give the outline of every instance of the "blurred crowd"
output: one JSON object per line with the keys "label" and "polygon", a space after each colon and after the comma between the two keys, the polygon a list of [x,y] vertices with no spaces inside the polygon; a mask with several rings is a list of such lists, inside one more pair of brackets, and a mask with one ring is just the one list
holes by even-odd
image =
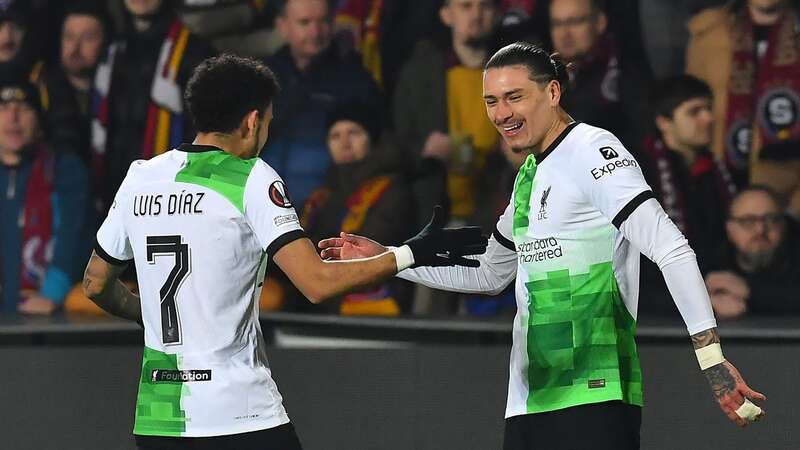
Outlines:
{"label": "blurred crowd", "polygon": [[[0,313],[50,314],[56,311],[100,313],[76,285],[90,253],[95,233],[132,161],[158,155],[194,138],[193,124],[184,107],[183,89],[194,67],[209,56],[227,51],[265,60],[281,83],[268,143],[260,156],[284,178],[305,230],[314,242],[344,232],[365,235],[388,245],[401,243],[427,222],[433,205],[445,205],[451,224],[478,224],[489,234],[508,201],[516,173],[525,158],[508,150],[486,115],[482,92],[482,69],[489,56],[503,45],[520,40],[538,43],[571,63],[570,86],[562,103],[574,119],[611,130],[637,158],[652,189],[697,254],[718,319],[800,313],[800,299],[792,287],[800,272],[800,246],[796,219],[800,219],[800,1],[790,0],[347,0],[0,0],[0,241]],[[460,296],[411,285],[399,280],[319,306],[308,304],[276,268],[268,272],[260,308],[356,315],[455,314],[482,316],[513,313],[516,307],[511,289],[496,297]],[[639,314],[677,315],[657,266],[643,259]],[[135,271],[124,277],[135,288]]]}

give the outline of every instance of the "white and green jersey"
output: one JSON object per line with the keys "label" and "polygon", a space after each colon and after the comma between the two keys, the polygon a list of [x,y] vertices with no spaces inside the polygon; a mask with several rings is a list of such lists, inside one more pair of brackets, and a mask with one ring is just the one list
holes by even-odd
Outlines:
{"label": "white and green jersey", "polygon": [[636,161],[610,132],[584,124],[571,124],[548,149],[536,156],[531,155],[519,170],[509,208],[498,223],[497,240],[517,253],[516,296],[518,310],[514,325],[507,416],[548,411],[583,404],[617,400],[634,405],[642,405],[642,377],[634,339],[638,297],[639,251],[632,248],[618,228],[636,207],[653,196]]}
{"label": "white and green jersey", "polygon": [[276,427],[289,421],[267,362],[259,320],[259,298],[268,259],[284,245],[304,235],[284,185],[277,173],[259,158],[244,160],[230,155],[215,147],[185,144],[150,160],[133,163],[97,236],[96,253],[115,265],[135,260],[142,311],[145,347],[136,408],[134,434],[147,435],[200,437],[242,433]]}
{"label": "white and green jersey", "polygon": [[[519,171],[510,203],[498,222],[485,254],[475,257],[481,263],[479,268],[457,267],[414,268],[400,272],[399,277],[431,287],[461,292],[497,294],[515,279],[517,314],[514,321],[506,417],[556,410],[578,405],[614,400],[642,406],[642,378],[634,338],[637,311],[640,249],[662,268],[690,331],[695,332],[716,326],[693,252],[658,204],[643,177],[638,163],[610,132],[584,124],[571,124],[544,153],[529,157]],[[678,269],[688,275],[675,282]],[[686,288],[672,290],[679,283]]]}

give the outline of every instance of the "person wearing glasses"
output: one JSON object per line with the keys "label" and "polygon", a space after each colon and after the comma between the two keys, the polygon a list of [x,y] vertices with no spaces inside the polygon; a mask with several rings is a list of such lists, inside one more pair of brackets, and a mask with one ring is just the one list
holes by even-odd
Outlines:
{"label": "person wearing glasses", "polygon": [[800,301],[797,297],[795,286],[800,274],[800,249],[798,245],[796,224],[783,213],[783,207],[779,197],[769,187],[753,185],[744,189],[735,196],[731,204],[726,225],[728,245],[719,261],[717,268],[706,275],[705,280],[716,316],[721,319],[739,317],[746,314],[759,315],[777,315],[800,314]]}

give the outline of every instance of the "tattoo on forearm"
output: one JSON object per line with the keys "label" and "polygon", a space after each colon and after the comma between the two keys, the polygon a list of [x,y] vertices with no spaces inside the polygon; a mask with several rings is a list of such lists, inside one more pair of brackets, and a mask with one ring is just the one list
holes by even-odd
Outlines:
{"label": "tattoo on forearm", "polygon": [[722,363],[707,369],[703,372],[706,376],[716,399],[721,399],[734,390],[736,385],[736,381],[734,377],[730,372],[727,366],[723,363]]}
{"label": "tattoo on forearm", "polygon": [[699,349],[715,343],[720,343],[720,341],[716,328],[712,328],[691,336],[692,342],[695,349]]}

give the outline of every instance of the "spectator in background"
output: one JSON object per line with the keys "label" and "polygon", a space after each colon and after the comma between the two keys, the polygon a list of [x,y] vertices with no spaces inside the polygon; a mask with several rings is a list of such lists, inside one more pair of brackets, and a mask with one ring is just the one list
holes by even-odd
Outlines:
{"label": "spectator in background", "polygon": [[40,60],[44,42],[32,29],[31,10],[28,0],[13,0],[0,3],[0,83],[19,82],[29,81],[33,83],[37,83],[43,64]]}
{"label": "spectator in background", "polygon": [[747,313],[754,315],[777,315],[800,314],[800,299],[797,294],[797,281],[800,277],[800,246],[798,246],[796,225],[785,216],[778,196],[770,188],[763,186],[752,186],[742,190],[732,201],[726,226],[729,243],[714,271],[707,274],[705,280],[716,316],[720,318],[730,318],[739,317]]}
{"label": "spectator in background", "polygon": [[48,114],[48,121],[58,125],[51,127],[50,141],[75,150],[87,161],[90,155],[90,102],[92,82],[99,60],[111,35],[109,28],[110,22],[105,11],[89,2],[68,5],[61,29],[60,65],[47,68],[43,77],[43,84],[52,107]]}
{"label": "spectator in background", "polygon": [[608,19],[600,0],[551,0],[549,12],[550,16],[550,32],[554,50],[572,65],[571,86],[562,102],[566,111],[577,120],[609,130],[625,143],[641,142],[641,131],[645,124],[643,119],[647,117],[644,101],[649,81],[648,71],[639,66],[646,66],[639,61],[625,58],[615,37],[608,30]]}
{"label": "spectator in background", "polygon": [[714,153],[725,158],[738,184],[761,183],[771,185],[780,195],[791,197],[790,210],[796,215],[800,215],[800,104],[800,40],[798,32],[799,14],[795,2],[787,0],[736,0],[725,6],[706,10],[693,17],[689,22],[690,40],[687,50],[687,72],[704,80],[710,85],[714,94],[715,129],[712,146]]}
{"label": "spectator in background", "polygon": [[[339,106],[327,117],[327,144],[333,163],[326,183],[311,194],[303,210],[301,223],[314,243],[342,232],[358,234],[399,244],[411,236],[415,221],[411,187],[400,172],[395,161],[395,153],[387,149],[388,139],[381,139],[381,126],[380,113],[362,104],[346,103]],[[366,292],[345,296],[340,303],[331,304],[343,315],[399,315],[401,308],[398,280],[393,281]]]}
{"label": "spectator in background", "polygon": [[125,0],[126,26],[120,38],[111,43],[105,56],[96,70],[92,103],[92,162],[95,187],[96,207],[103,213],[108,207],[133,160],[146,159],[175,147],[194,135],[190,119],[184,112],[183,89],[195,66],[213,53],[206,42],[192,35],[178,17],[167,0]]}
{"label": "spectator in background", "polygon": [[336,103],[357,99],[373,105],[379,111],[382,105],[380,92],[374,80],[364,68],[355,53],[342,54],[332,40],[332,18],[326,0],[287,0],[282,6],[275,25],[288,43],[266,62],[279,79],[282,90],[274,102],[275,118],[271,126],[269,143],[261,156],[282,176],[293,195],[293,203],[302,205],[310,194],[323,183],[331,161],[326,145],[325,119]]}
{"label": "spectator in background", "polygon": [[[730,174],[720,159],[713,156],[709,150],[712,133],[711,90],[705,83],[687,74],[665,79],[654,86],[649,100],[653,111],[655,134],[646,138],[639,160],[648,183],[653,189],[667,214],[688,240],[696,254],[701,271],[707,270],[711,258],[715,257],[723,244],[724,224],[728,205],[735,190]],[[659,268],[647,258],[642,258],[641,269],[643,298],[648,299],[639,306],[644,313],[669,314],[676,311]]]}
{"label": "spectator in background", "polygon": [[[469,221],[475,213],[476,197],[475,182],[484,168],[487,155],[497,150],[498,136],[493,124],[486,117],[482,94],[483,67],[489,55],[489,45],[497,17],[497,6],[494,0],[446,0],[439,11],[440,19],[451,31],[450,41],[440,44],[427,40],[420,41],[400,74],[393,104],[394,123],[400,141],[417,157],[435,157],[446,162],[448,169],[448,191],[453,219]],[[439,200],[429,198],[429,193],[418,201],[423,209]]]}
{"label": "spectator in background", "polygon": [[44,144],[41,123],[43,111],[36,87],[25,82],[0,84],[0,181],[4,194],[0,199],[0,310],[6,313],[50,314],[62,303],[66,294],[81,272],[80,264],[87,255],[81,246],[86,240],[84,235],[88,204],[88,180],[86,170],[78,158],[69,152],[61,152]]}

